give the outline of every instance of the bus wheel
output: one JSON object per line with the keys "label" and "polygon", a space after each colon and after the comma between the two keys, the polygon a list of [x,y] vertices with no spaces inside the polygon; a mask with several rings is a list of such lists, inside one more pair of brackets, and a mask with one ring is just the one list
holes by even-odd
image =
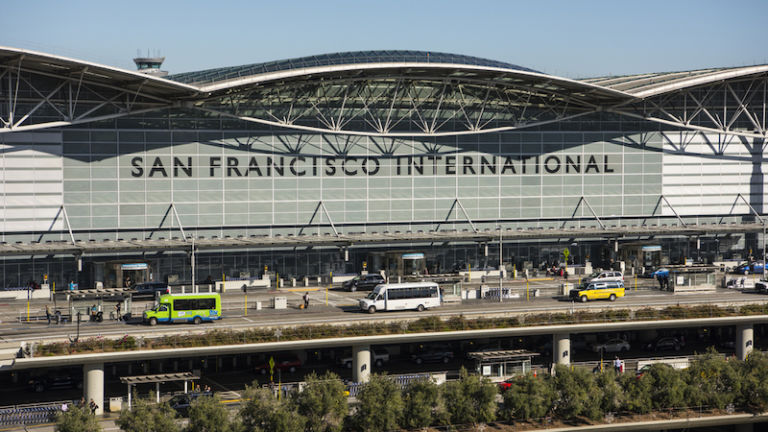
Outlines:
{"label": "bus wheel", "polygon": [[422,312],[426,309],[425,308],[424,306],[420,304],[417,308],[418,313],[419,312]]}
{"label": "bus wheel", "polygon": [[610,302],[611,300],[612,302],[616,300],[616,296],[615,294],[611,294],[609,298]]}
{"label": "bus wheel", "polygon": [[374,306],[370,306],[368,309],[368,313],[372,314],[376,312],[376,307]]}
{"label": "bus wheel", "polygon": [[586,303],[588,300],[587,296],[583,295],[580,299],[582,303]]}
{"label": "bus wheel", "polygon": [[198,316],[197,316],[193,319],[193,323],[196,325],[202,324],[201,323],[202,321],[200,317]]}
{"label": "bus wheel", "polygon": [[149,321],[149,325],[151,326],[155,326],[157,323],[157,319],[155,317],[151,317]]}

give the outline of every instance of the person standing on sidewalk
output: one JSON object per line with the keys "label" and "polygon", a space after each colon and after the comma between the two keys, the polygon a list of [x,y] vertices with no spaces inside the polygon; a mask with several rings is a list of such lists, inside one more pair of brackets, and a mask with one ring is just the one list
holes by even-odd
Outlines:
{"label": "person standing on sidewalk", "polygon": [[308,309],[309,305],[309,295],[306,291],[303,297],[304,305],[304,309]]}
{"label": "person standing on sidewalk", "polygon": [[50,309],[49,305],[46,305],[45,309],[45,313],[47,321],[47,324],[50,325],[51,321],[51,316]]}

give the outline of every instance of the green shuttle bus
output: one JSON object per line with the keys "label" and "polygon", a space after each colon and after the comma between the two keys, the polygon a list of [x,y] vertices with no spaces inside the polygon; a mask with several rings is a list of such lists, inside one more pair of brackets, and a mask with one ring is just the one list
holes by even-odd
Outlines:
{"label": "green shuttle bus", "polygon": [[153,326],[160,322],[182,322],[198,324],[204,321],[210,321],[222,319],[221,308],[221,299],[219,293],[206,293],[204,294],[169,294],[161,296],[155,308],[145,311],[143,315],[143,322]]}

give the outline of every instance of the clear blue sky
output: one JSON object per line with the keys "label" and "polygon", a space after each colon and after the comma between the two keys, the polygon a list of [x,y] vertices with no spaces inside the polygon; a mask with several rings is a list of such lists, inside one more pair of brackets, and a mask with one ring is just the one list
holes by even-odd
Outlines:
{"label": "clear blue sky", "polygon": [[0,9],[0,45],[41,51],[131,69],[138,49],[167,56],[164,68],[173,73],[342,51],[389,49],[410,49],[459,53],[504,61],[566,77],[584,77],[768,63],[768,26],[768,0],[734,0],[552,1],[540,0],[518,1],[430,1],[410,0],[350,1],[167,0],[97,1],[75,0],[4,0]]}

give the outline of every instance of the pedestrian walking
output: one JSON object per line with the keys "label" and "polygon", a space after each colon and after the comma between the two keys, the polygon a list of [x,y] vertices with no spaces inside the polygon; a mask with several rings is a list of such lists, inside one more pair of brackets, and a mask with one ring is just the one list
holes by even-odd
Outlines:
{"label": "pedestrian walking", "polygon": [[615,356],[614,363],[614,369],[616,373],[620,373],[621,371],[622,362],[621,361],[618,356]]}
{"label": "pedestrian walking", "polygon": [[67,402],[63,402],[61,406],[61,411],[63,412],[67,412],[68,410],[68,406]]}
{"label": "pedestrian walking", "polygon": [[308,309],[309,305],[309,296],[308,292],[305,292],[304,297],[303,295],[304,309]]}
{"label": "pedestrian walking", "polygon": [[94,415],[96,411],[99,407],[91,397],[89,404],[89,409],[91,410],[91,414]]}
{"label": "pedestrian walking", "polygon": [[122,321],[121,308],[121,303],[119,302],[117,302],[114,308],[115,310],[116,317],[117,321]]}
{"label": "pedestrian walking", "polygon": [[47,324],[50,325],[51,321],[51,314],[49,305],[46,305],[45,309],[45,313],[47,321]]}

